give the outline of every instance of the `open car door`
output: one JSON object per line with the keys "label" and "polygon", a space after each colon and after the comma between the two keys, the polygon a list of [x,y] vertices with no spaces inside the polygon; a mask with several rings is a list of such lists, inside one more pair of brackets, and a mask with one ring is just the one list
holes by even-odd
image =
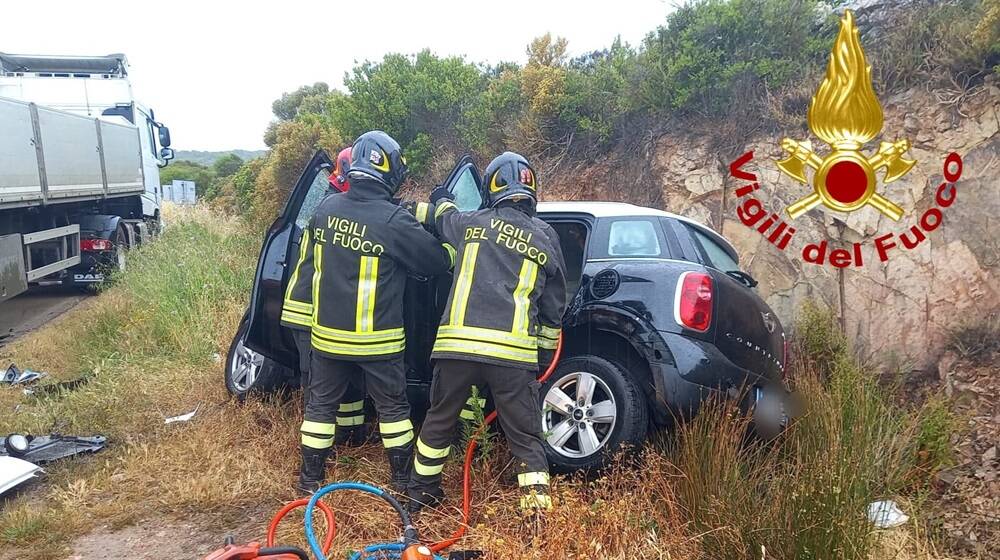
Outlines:
{"label": "open car door", "polygon": [[480,173],[471,156],[465,155],[460,159],[443,184],[455,197],[455,203],[460,211],[472,211],[481,209],[485,206],[481,188],[482,182]]}
{"label": "open car door", "polygon": [[329,176],[333,167],[333,161],[325,151],[320,150],[311,159],[294,186],[285,206],[266,233],[258,263],[251,299],[249,314],[249,326],[244,344],[248,348],[292,369],[297,369],[297,351],[289,333],[280,324],[282,303],[289,278],[298,258],[301,235],[320,201],[330,193]]}

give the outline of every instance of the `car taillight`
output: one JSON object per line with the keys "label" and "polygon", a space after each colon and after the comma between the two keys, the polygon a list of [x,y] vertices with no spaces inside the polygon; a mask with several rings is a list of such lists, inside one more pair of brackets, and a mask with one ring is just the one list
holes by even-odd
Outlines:
{"label": "car taillight", "polygon": [[687,271],[683,273],[678,281],[675,303],[675,320],[681,325],[689,329],[701,332],[707,331],[711,325],[712,313],[713,286],[711,276],[705,273]]}
{"label": "car taillight", "polygon": [[80,246],[81,251],[110,251],[112,248],[112,241],[105,239],[81,239]]}

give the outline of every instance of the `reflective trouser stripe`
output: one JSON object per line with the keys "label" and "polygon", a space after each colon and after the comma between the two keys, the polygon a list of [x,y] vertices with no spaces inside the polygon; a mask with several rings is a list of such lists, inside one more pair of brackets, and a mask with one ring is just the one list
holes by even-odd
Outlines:
{"label": "reflective trouser stripe", "polygon": [[338,410],[339,413],[351,412],[362,411],[364,407],[364,400],[357,401],[348,403],[343,403],[339,405]]}
{"label": "reflective trouser stripe", "polygon": [[538,471],[534,472],[518,473],[518,484],[522,487],[526,486],[545,485],[549,485],[549,473],[544,471]]}
{"label": "reflective trouser stripe", "polygon": [[361,332],[369,332],[374,330],[374,313],[378,273],[379,257],[361,256],[360,261],[356,314],[356,331]]}
{"label": "reflective trouser stripe", "polygon": [[450,445],[443,448],[434,448],[426,444],[418,438],[417,443],[417,451],[422,455],[430,459],[439,459],[446,458],[450,452]]}
{"label": "reflective trouser stripe", "polygon": [[511,332],[516,335],[528,333],[530,300],[530,295],[534,288],[535,283],[537,279],[538,266],[535,262],[528,259],[524,259],[520,270],[518,283],[513,293],[514,309],[513,325]]}
{"label": "reflective trouser stripe", "polygon": [[470,295],[478,252],[480,247],[478,242],[467,244],[463,251],[461,265],[458,278],[455,285],[451,306],[449,323],[452,325],[463,325],[468,301]]}
{"label": "reflective trouser stripe", "polygon": [[554,340],[558,338],[561,332],[561,327],[552,327],[541,325],[539,329],[539,336],[540,336]]}
{"label": "reflective trouser stripe", "polygon": [[411,442],[414,438],[413,424],[408,418],[400,421],[383,423],[379,423],[380,433],[384,447],[389,448],[402,447]]}
{"label": "reflective trouser stripe", "polygon": [[444,463],[437,465],[427,465],[423,464],[418,455],[414,460],[414,469],[417,474],[424,476],[433,476],[440,475],[443,471]]}
{"label": "reflective trouser stripe", "polygon": [[335,424],[310,421],[304,420],[300,428],[301,443],[305,446],[316,449],[326,449],[332,447],[336,428]]}
{"label": "reflective trouser stripe", "polygon": [[338,426],[347,427],[351,427],[364,424],[365,419],[364,410],[364,400],[347,403],[342,403],[338,408],[336,422]]}
{"label": "reflective trouser stripe", "polygon": [[532,494],[522,496],[520,499],[520,506],[522,510],[542,509],[547,510],[552,509],[552,500],[550,496],[543,494],[532,493]]}

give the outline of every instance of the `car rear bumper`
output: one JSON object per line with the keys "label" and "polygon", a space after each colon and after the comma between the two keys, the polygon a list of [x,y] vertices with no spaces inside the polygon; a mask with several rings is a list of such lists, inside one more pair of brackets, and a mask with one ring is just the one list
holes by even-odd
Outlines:
{"label": "car rear bumper", "polygon": [[763,376],[735,365],[711,343],[674,333],[660,332],[658,337],[665,348],[653,353],[663,358],[649,361],[657,393],[657,404],[654,419],[667,418],[667,424],[672,417],[689,418],[696,414],[704,400],[714,395],[725,395],[731,397],[739,397],[743,391],[769,383]]}

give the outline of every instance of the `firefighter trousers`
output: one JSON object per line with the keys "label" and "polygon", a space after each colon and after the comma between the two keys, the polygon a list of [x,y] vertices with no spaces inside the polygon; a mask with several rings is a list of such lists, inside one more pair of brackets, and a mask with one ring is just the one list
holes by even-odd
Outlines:
{"label": "firefighter trousers", "polygon": [[314,350],[311,360],[309,384],[309,396],[305,406],[304,419],[301,428],[302,445],[320,450],[331,447],[335,438],[339,408],[345,399],[352,383],[364,383],[379,415],[379,429],[384,446],[390,451],[411,446],[414,438],[413,426],[410,419],[410,407],[407,401],[405,371],[402,357],[385,360],[359,362],[331,359]]}
{"label": "firefighter trousers", "polygon": [[[365,396],[363,379],[351,379],[348,390],[342,402],[338,407],[336,418],[336,426],[349,429],[363,425],[365,420],[364,405]],[[293,336],[299,356],[300,386],[302,390],[304,409],[307,404],[310,392],[309,385],[312,349],[310,331],[294,329]]]}
{"label": "firefighter trousers", "polygon": [[463,360],[440,359],[435,362],[430,398],[431,404],[417,440],[417,451],[408,491],[410,498],[426,503],[426,498],[443,497],[440,485],[444,464],[449,454],[451,443],[455,441],[460,411],[465,407],[471,386],[488,385],[509,447],[517,462],[518,483],[522,490],[521,507],[525,509],[548,508],[552,505],[548,493],[549,480],[548,465],[542,443],[541,410],[539,406],[539,386],[534,373],[526,370]]}

